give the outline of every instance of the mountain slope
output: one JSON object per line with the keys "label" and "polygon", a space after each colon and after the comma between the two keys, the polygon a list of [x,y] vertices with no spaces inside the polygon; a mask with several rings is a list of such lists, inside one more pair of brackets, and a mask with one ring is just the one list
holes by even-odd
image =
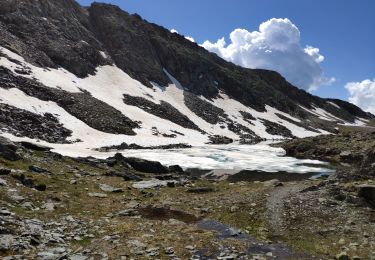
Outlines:
{"label": "mountain slope", "polygon": [[157,25],[149,23],[137,15],[131,15],[112,5],[95,3],[86,9],[71,0],[33,0],[29,1],[7,0],[0,11],[0,105],[7,108],[1,109],[0,122],[2,134],[14,140],[40,141],[64,153],[80,155],[90,149],[119,145],[123,143],[150,146],[184,143],[194,145],[201,145],[208,142],[223,142],[232,139],[247,143],[262,139],[274,139],[311,136],[334,132],[338,124],[363,124],[374,116],[345,101],[319,98],[294,87],[276,72],[246,69],[227,62],[181,36]]}

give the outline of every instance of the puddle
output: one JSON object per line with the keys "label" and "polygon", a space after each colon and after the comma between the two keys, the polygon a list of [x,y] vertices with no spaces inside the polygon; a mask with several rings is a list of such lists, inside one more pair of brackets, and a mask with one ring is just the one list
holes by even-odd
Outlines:
{"label": "puddle", "polygon": [[[243,233],[224,224],[213,220],[205,219],[197,222],[197,226],[202,229],[208,230],[216,232],[216,239],[221,240],[232,239],[240,241],[244,243],[248,247],[244,252],[247,256],[256,255],[264,255],[268,253],[272,253],[272,257],[268,257],[267,259],[310,259],[309,257],[303,254],[299,254],[294,252],[287,246],[279,243],[269,244],[258,241],[257,239],[245,233]],[[202,259],[214,259],[227,249],[223,248],[219,251],[212,255],[207,256],[207,250],[204,249],[197,252],[196,254]]]}
{"label": "puddle", "polygon": [[267,181],[273,179],[277,179],[284,182],[291,181],[299,181],[308,179],[318,174],[316,172],[308,173],[294,173],[282,171],[276,172],[268,172],[257,170],[243,170],[236,173],[228,176],[227,180],[231,182],[246,181]]}
{"label": "puddle", "polygon": [[191,223],[195,223],[200,220],[199,218],[192,214],[187,213],[182,211],[174,210],[169,209],[161,207],[153,207],[149,207],[141,208],[137,209],[138,214],[144,218],[145,218],[153,220],[164,220],[175,219],[189,224]]}

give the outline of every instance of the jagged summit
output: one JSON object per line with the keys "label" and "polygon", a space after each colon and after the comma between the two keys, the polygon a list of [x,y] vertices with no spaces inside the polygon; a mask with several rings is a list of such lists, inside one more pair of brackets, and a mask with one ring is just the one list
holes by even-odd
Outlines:
{"label": "jagged summit", "polygon": [[[95,3],[88,7],[82,7],[74,1],[34,0],[30,1],[6,0],[0,11],[0,103],[3,107],[0,114],[1,133],[12,139],[40,140],[57,149],[87,149],[134,144],[145,146],[180,144],[198,145],[210,142],[215,143],[237,141],[247,144],[257,140],[302,137],[335,132],[339,124],[365,124],[372,115],[345,101],[319,98],[293,86],[276,72],[257,69],[245,69],[224,60],[185,38],[162,27],[148,22],[137,15],[131,15],[114,5]],[[43,128],[36,127],[36,122],[43,122]],[[19,121],[13,118],[28,118]],[[51,133],[55,133],[55,138],[51,138]]]}

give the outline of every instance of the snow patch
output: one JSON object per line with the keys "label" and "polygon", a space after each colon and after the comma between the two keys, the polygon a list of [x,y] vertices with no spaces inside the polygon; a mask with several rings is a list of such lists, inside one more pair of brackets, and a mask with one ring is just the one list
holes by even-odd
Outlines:
{"label": "snow patch", "polygon": [[341,107],[335,103],[330,101],[327,102],[327,103],[339,109],[341,109]]}

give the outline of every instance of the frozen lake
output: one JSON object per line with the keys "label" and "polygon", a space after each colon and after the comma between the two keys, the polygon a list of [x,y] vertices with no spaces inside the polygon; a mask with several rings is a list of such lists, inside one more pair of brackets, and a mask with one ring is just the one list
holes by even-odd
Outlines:
{"label": "frozen lake", "polygon": [[179,165],[184,168],[194,168],[214,170],[231,170],[235,171],[246,170],[255,170],[269,172],[278,172],[282,171],[294,173],[327,173],[333,171],[326,168],[328,165],[327,163],[315,160],[303,160],[290,157],[285,157],[285,151],[281,148],[277,148],[271,147],[267,142],[254,145],[209,145],[201,147],[196,147],[184,149],[158,150],[128,150],[120,151],[125,157],[135,157],[150,160],[158,161],[167,166],[174,165]]}

